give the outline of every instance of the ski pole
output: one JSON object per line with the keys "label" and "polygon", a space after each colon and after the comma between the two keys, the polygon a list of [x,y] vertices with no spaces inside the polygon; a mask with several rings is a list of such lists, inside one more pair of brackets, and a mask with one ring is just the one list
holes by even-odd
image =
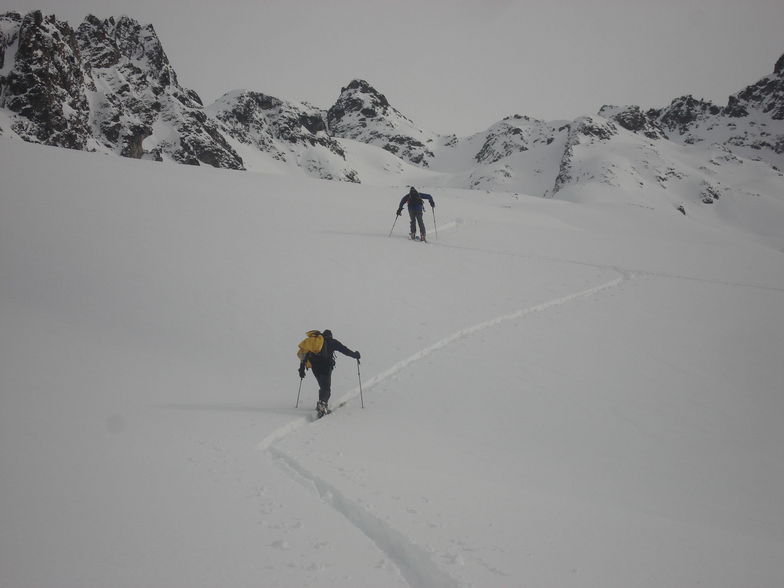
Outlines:
{"label": "ski pole", "polygon": [[299,402],[303,378],[301,378],[298,392],[297,399],[295,406],[295,408],[298,408],[298,404]]}
{"label": "ski pole", "polygon": [[393,223],[392,228],[390,231],[389,236],[390,238],[392,235],[392,233],[398,217],[400,216],[398,215],[396,215],[396,216]]}
{"label": "ski pole", "polygon": [[361,404],[361,408],[365,409],[364,408],[364,403],[362,390],[362,386],[360,370],[360,362],[358,358],[357,360],[357,367],[359,383],[360,394]]}
{"label": "ski pole", "polygon": [[437,227],[434,209],[434,207],[431,207],[432,213],[433,213],[434,223],[434,228],[435,232],[436,240],[438,239],[437,231]]}

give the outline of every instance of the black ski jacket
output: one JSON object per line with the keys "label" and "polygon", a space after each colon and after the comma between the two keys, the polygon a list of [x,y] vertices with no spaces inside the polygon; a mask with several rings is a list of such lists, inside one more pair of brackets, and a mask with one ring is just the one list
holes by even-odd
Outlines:
{"label": "black ski jacket", "polygon": [[305,362],[310,361],[312,369],[315,371],[322,371],[333,368],[335,364],[335,360],[334,356],[335,352],[339,352],[349,357],[356,358],[356,353],[348,348],[339,341],[333,338],[324,338],[324,349],[318,354],[308,353],[305,358]]}

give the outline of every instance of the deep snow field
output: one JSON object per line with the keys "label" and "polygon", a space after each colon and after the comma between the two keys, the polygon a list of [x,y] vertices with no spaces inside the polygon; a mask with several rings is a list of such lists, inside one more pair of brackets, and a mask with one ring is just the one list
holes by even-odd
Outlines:
{"label": "deep snow field", "polygon": [[[429,245],[408,241],[405,215],[392,229],[395,208],[408,186],[378,187],[137,161],[46,147],[0,138],[0,588],[393,587],[771,587],[784,586],[784,243],[771,238],[770,226],[784,226],[784,198],[740,203],[728,198],[681,216],[670,203],[576,202],[418,186],[436,198],[435,217],[427,210]],[[347,346],[362,353],[361,364],[339,354],[333,380],[333,415],[312,422],[317,387],[311,373],[303,383],[299,409],[296,345],[308,329],[328,329]]]}

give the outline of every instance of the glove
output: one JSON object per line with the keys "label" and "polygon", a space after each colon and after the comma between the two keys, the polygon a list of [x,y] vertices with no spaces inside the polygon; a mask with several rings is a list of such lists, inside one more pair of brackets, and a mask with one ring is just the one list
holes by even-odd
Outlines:
{"label": "glove", "polygon": [[435,203],[433,203],[435,202],[431,203],[431,208],[434,209],[435,207]]}
{"label": "glove", "polygon": [[399,209],[396,211],[396,215],[398,216],[401,216],[402,210],[403,209]]}
{"label": "glove", "polygon": [[305,376],[305,368],[304,364],[300,364],[300,366],[298,372],[301,379],[303,379]]}
{"label": "glove", "polygon": [[354,354],[354,358],[358,360],[361,358],[360,352],[359,351],[355,351]]}

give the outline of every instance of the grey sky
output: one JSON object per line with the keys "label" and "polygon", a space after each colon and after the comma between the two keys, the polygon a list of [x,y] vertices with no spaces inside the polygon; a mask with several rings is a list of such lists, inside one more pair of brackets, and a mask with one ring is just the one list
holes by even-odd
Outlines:
{"label": "grey sky", "polygon": [[358,0],[0,0],[0,12],[41,9],[77,26],[89,12],[101,18],[126,14],[144,24],[152,22],[183,86],[196,90],[207,105],[228,90],[242,88],[264,92],[288,100],[305,100],[322,107],[329,107],[352,78],[365,78],[419,126],[442,133],[470,134],[484,129],[505,116],[516,113],[552,121],[596,113],[603,104],[636,104],[645,108],[663,106],[679,95],[692,94],[724,105],[728,96],[771,72],[776,61],[784,52],[784,2],[777,0]]}

